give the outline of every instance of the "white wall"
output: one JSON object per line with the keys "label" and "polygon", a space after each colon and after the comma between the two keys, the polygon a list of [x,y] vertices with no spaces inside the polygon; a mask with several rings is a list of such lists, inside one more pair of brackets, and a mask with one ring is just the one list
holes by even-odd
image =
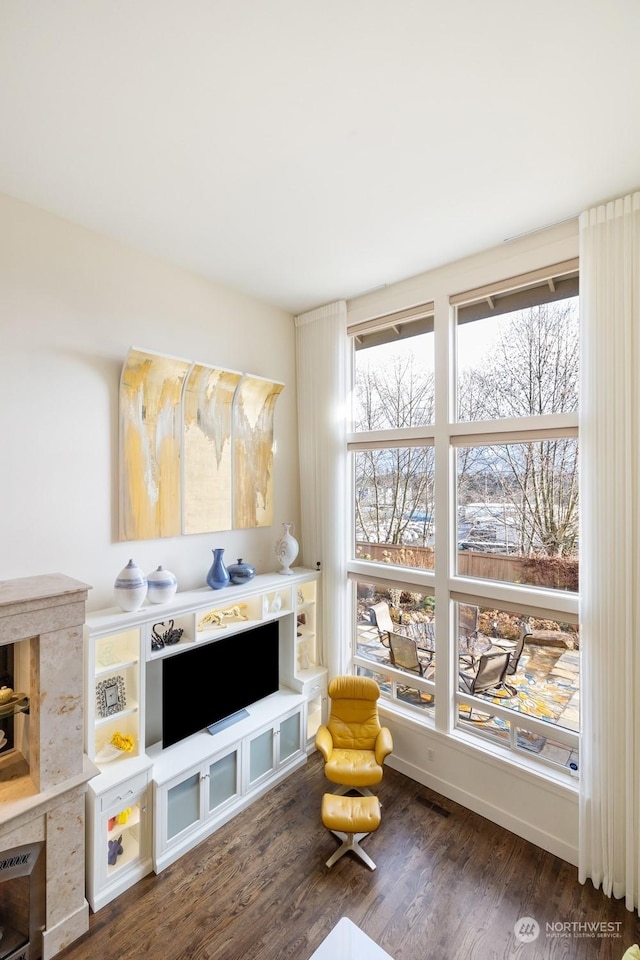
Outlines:
{"label": "white wall", "polygon": [[[0,580],[58,571],[90,584],[89,610],[111,605],[113,579],[131,556],[147,572],[162,564],[178,576],[180,590],[204,585],[213,547],[224,547],[227,561],[242,557],[264,572],[278,568],[272,549],[285,520],[299,521],[294,336],[293,320],[290,315],[12,199],[0,195]],[[126,543],[118,543],[118,396],[120,369],[130,346],[215,364],[286,383],[275,411],[274,527]]]}

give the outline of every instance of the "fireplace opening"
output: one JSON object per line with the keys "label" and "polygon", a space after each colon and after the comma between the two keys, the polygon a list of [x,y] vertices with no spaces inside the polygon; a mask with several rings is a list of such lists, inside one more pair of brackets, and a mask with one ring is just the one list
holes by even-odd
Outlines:
{"label": "fireplace opening", "polygon": [[34,843],[16,847],[0,853],[0,960],[37,960],[42,954],[42,931],[44,924],[45,880],[45,858],[43,852],[44,843]]}

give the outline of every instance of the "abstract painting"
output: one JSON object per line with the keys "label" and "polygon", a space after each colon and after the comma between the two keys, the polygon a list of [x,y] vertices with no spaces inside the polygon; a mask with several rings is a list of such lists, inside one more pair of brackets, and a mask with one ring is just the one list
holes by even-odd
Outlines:
{"label": "abstract painting", "polygon": [[183,384],[191,362],[130,350],[122,372],[120,390],[121,483],[120,490],[120,539],[125,540],[175,536],[181,534],[181,501],[180,452],[182,439],[181,402]]}
{"label": "abstract painting", "polygon": [[232,529],[232,437],[234,396],[242,375],[194,363],[185,383],[183,415],[184,436],[183,493],[183,532],[187,534]]}
{"label": "abstract painting", "polygon": [[195,362],[131,349],[123,367],[120,388],[120,540],[147,539],[269,525],[273,524],[273,425],[275,404],[284,384]]}
{"label": "abstract painting", "polygon": [[236,396],[234,411],[234,527],[240,529],[271,525],[273,521],[273,418],[275,403],[284,385],[255,377],[246,376],[240,383]]}

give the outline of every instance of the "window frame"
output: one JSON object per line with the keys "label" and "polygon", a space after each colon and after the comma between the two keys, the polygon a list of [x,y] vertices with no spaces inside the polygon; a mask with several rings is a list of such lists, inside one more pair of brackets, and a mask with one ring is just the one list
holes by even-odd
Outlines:
{"label": "window frame", "polygon": [[[578,259],[572,259],[462,293],[446,293],[421,306],[348,326],[348,334],[351,338],[375,331],[378,344],[386,329],[392,328],[398,317],[432,310],[435,360],[435,423],[397,430],[357,432],[352,429],[347,436],[347,453],[383,446],[433,444],[435,453],[435,569],[428,571],[357,559],[355,553],[355,524],[351,523],[351,554],[346,563],[348,580],[401,585],[434,594],[438,611],[436,653],[439,666],[434,682],[412,676],[410,685],[435,694],[435,707],[430,716],[418,716],[395,699],[384,701],[385,708],[419,727],[429,728],[478,750],[510,758],[541,776],[565,776],[565,772],[539,758],[533,758],[515,745],[515,726],[549,734],[549,723],[502,707],[495,710],[510,721],[510,746],[485,742],[471,731],[461,730],[458,724],[457,654],[455,604],[460,601],[485,606],[491,604],[577,625],[579,621],[579,593],[467,577],[457,573],[456,542],[457,477],[455,462],[455,449],[467,445],[516,443],[557,437],[578,438],[578,412],[493,420],[459,421],[456,414],[457,394],[456,350],[457,308],[467,308],[476,300],[493,301],[525,291],[530,299],[536,289],[548,287],[547,301],[576,294]],[[376,672],[374,663],[357,654],[355,643],[356,617],[356,589],[352,582],[353,607],[351,661],[353,669]],[[579,733],[552,724],[552,739],[577,749]],[[395,668],[384,669],[386,675],[397,674]],[[351,491],[356,489],[351,465]],[[566,778],[575,777],[574,771],[566,771]],[[355,384],[355,348],[352,353]]]}

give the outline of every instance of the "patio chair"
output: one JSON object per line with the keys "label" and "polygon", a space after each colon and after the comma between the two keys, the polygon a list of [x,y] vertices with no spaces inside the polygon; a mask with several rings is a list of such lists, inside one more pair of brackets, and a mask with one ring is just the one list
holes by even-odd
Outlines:
{"label": "patio chair", "polygon": [[[472,669],[459,671],[460,689],[474,695],[485,693],[499,696],[500,691],[506,690],[508,696],[514,696],[516,691],[513,687],[513,694],[505,687],[504,680],[509,665],[510,655],[507,651],[490,650],[479,657]],[[473,707],[469,706],[469,717],[463,717],[472,722],[485,722],[493,716],[482,714],[478,720],[473,719]]]}
{"label": "patio chair", "polygon": [[380,640],[384,646],[389,647],[390,645],[389,637],[392,632],[397,632],[398,625],[393,622],[391,618],[389,605],[385,600],[372,605],[369,612],[371,621],[377,628]]}
{"label": "patio chair", "polygon": [[[520,622],[520,635],[517,641],[500,638],[493,639],[493,646],[498,647],[509,654],[509,661],[506,673],[506,676],[512,676],[516,673],[523,650],[528,637],[532,636],[532,631],[528,621],[524,620]],[[504,688],[514,697],[517,692],[515,687],[505,681],[503,684]]]}
{"label": "patio chair", "polygon": [[396,632],[389,632],[390,656],[392,666],[411,672],[416,673],[423,677],[431,664],[432,656],[428,655],[427,663],[419,656],[418,645],[415,639],[410,638]]}
{"label": "patio chair", "polygon": [[478,634],[478,628],[479,608],[475,605],[460,603],[458,607],[458,626],[459,638],[466,641],[468,650],[471,645],[471,640],[476,639]]}

